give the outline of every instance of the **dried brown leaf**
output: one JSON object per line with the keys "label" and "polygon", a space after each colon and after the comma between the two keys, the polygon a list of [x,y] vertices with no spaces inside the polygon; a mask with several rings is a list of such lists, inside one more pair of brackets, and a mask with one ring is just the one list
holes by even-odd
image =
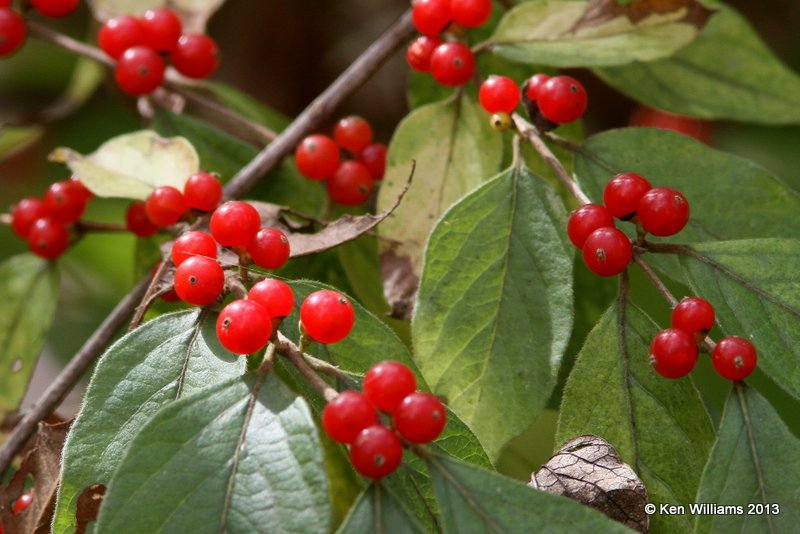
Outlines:
{"label": "dried brown leaf", "polygon": [[583,15],[573,26],[572,31],[583,30],[597,26],[621,16],[627,17],[631,23],[636,24],[653,15],[666,15],[681,12],[685,13],[678,20],[695,25],[698,29],[702,29],[710,16],[714,11],[707,8],[695,0],[633,0],[622,5],[616,0],[590,0]]}
{"label": "dried brown leaf", "polygon": [[77,500],[76,521],[76,534],[84,534],[90,522],[96,521],[106,490],[106,486],[102,484],[93,484],[82,491]]}
{"label": "dried brown leaf", "polygon": [[411,318],[416,300],[419,283],[419,277],[415,274],[409,256],[398,256],[394,251],[390,250],[381,254],[380,258],[384,295],[391,308],[390,316],[397,319],[407,320]]}

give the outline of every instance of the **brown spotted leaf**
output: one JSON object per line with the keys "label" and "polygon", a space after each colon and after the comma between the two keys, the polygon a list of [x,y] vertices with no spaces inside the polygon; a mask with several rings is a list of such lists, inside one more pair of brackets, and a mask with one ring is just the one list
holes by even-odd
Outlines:
{"label": "brown spotted leaf", "polygon": [[85,489],[78,497],[76,515],[76,534],[85,534],[89,523],[96,521],[99,511],[101,505],[107,489],[105,485],[101,484],[93,484]]}

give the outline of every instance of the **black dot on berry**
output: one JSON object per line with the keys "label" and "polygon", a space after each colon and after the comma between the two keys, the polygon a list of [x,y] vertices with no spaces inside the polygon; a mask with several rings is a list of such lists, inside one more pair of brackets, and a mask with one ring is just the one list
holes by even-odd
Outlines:
{"label": "black dot on berry", "polygon": [[340,304],[345,305],[347,304],[347,300],[345,298],[341,297],[338,300],[338,301]]}
{"label": "black dot on berry", "polygon": [[230,318],[225,318],[222,323],[222,328],[223,330],[227,330],[230,326],[231,322]]}
{"label": "black dot on berry", "polygon": [[596,251],[596,255],[599,261],[604,262],[606,261],[606,254],[604,250],[605,249],[599,248]]}
{"label": "black dot on berry", "polygon": [[385,457],[382,455],[376,455],[374,458],[374,462],[376,466],[382,466],[386,461]]}
{"label": "black dot on berry", "polygon": [[737,355],[733,360],[734,364],[734,366],[738,369],[742,368],[744,365],[744,360],[742,356],[741,355]]}
{"label": "black dot on berry", "polygon": [[145,66],[140,66],[138,70],[139,75],[143,77],[147,77],[149,74],[149,69]]}
{"label": "black dot on berry", "polygon": [[574,85],[570,85],[570,91],[577,94],[578,90],[577,86],[573,84]]}
{"label": "black dot on berry", "polygon": [[458,58],[454,60],[454,66],[458,68],[459,68],[463,65],[463,61],[460,59]]}
{"label": "black dot on berry", "polygon": [[359,188],[359,192],[364,193],[368,192],[367,191],[367,188],[363,185],[359,185],[358,190]]}
{"label": "black dot on berry", "polygon": [[188,280],[191,285],[194,285],[198,283],[198,280],[196,276],[190,276]]}

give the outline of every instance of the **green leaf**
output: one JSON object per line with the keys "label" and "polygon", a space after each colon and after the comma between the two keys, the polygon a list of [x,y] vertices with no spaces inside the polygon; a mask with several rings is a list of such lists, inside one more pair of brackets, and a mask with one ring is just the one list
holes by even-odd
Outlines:
{"label": "green leaf", "polygon": [[387,534],[403,534],[424,533],[423,529],[419,524],[405,509],[403,505],[389,489],[378,483],[374,483],[369,485],[352,508],[344,523],[337,532],[341,534],[361,534],[371,532]]}
{"label": "green leaf", "polygon": [[606,82],[621,92],[641,102],[673,112],[709,119],[726,119],[765,124],[794,124],[800,122],[800,77],[786,66],[772,53],[742,16],[728,6],[714,4],[720,8],[694,42],[670,58],[650,63],[637,63],[621,67],[597,69],[596,73]]}
{"label": "green leaf", "polygon": [[[621,298],[610,308],[587,338],[565,387],[556,439],[558,445],[582,434],[595,434],[610,442],[618,451],[623,460],[631,466],[645,483],[651,502],[682,504],[693,502],[698,487],[703,466],[713,443],[714,435],[710,419],[698,394],[689,378],[674,380],[665,379],[654,372],[649,364],[649,343],[659,330],[658,326],[639,309]],[[688,515],[662,516],[651,516],[651,527],[654,532],[660,529],[690,531],[692,518]]]}
{"label": "green leaf", "polygon": [[218,342],[215,329],[216,315],[195,311],[165,315],[146,323],[118,341],[102,356],[94,373],[81,410],[72,428],[65,447],[60,486],[53,528],[56,533],[74,532],[77,500],[83,489],[95,483],[108,484],[112,475],[119,465],[128,446],[147,421],[161,408],[181,396],[245,372],[245,359],[229,354]]}
{"label": "green leaf", "polygon": [[45,129],[41,126],[9,126],[4,124],[0,126],[0,161],[14,154],[18,151],[22,150],[34,143],[43,135]]}
{"label": "green leaf", "polygon": [[800,241],[792,239],[761,239],[700,244],[678,248],[680,264],[691,288],[699,295],[713,303],[718,323],[725,334],[746,337],[756,345],[759,359],[758,367],[793,397],[800,398],[800,312],[800,292],[797,285],[797,259],[800,255]]}
{"label": "green leaf", "polygon": [[262,378],[237,377],[182,398],[161,409],[134,439],[122,463],[114,475],[100,511],[97,528],[99,532],[131,533],[152,532],[326,532],[329,528],[330,506],[321,446],[313,420],[304,400],[294,394],[272,374]]}
{"label": "green leaf", "polygon": [[631,533],[626,527],[613,521],[597,511],[574,501],[531,488],[519,482],[495,473],[445,457],[436,456],[429,458],[435,494],[442,513],[443,533],[512,533],[533,532],[566,533],[580,532]]}
{"label": "green leaf", "polygon": [[199,170],[199,156],[189,141],[180,137],[165,139],[149,129],[118,136],[105,142],[92,154],[84,156],[68,148],[58,148],[50,156],[51,160],[67,165],[75,175],[79,176],[84,185],[99,197],[115,197],[137,199],[145,199],[154,188],[167,185],[182,189],[187,179]]}
{"label": "green leaf", "polygon": [[620,65],[636,62],[645,62],[669,56],[692,41],[705,23],[711,12],[694,1],[663,3],[655,7],[642,7],[643,3],[629,7],[603,0],[584,2],[549,0],[521,4],[508,12],[499,24],[488,44],[492,52],[513,61],[562,67]]}
{"label": "green leaf", "polygon": [[435,221],[455,201],[499,171],[503,153],[502,138],[491,127],[485,113],[473,98],[462,94],[452,99],[418,108],[403,120],[395,131],[389,149],[386,174],[379,193],[378,211],[392,207],[406,184],[412,169],[412,162],[416,160],[416,170],[413,182],[403,201],[394,213],[379,226],[379,232],[386,237],[400,241],[401,245],[391,248],[399,257],[408,258],[415,273],[420,274],[425,244]]}
{"label": "green leaf", "polygon": [[[800,477],[800,440],[792,434],[769,403],[754,390],[736,383],[728,398],[720,426],[717,440],[705,468],[700,488],[695,502],[740,506],[743,511],[732,514],[696,515],[695,532],[792,532],[800,522],[800,510],[795,504],[800,502],[800,486],[796,482]],[[767,512],[757,509],[749,510],[748,503],[767,508]]]}
{"label": "green leaf", "polygon": [[58,273],[53,264],[29,254],[23,254],[8,259],[0,265],[0,301],[2,305],[0,309],[0,414],[12,410],[16,410],[25,394],[28,383],[44,343],[47,332],[53,320],[58,298]]}
{"label": "green leaf", "polygon": [[512,168],[480,187],[453,206],[436,225],[429,240],[416,310],[412,325],[416,360],[432,389],[447,399],[448,404],[471,428],[492,457],[496,458],[504,444],[527,428],[545,404],[553,388],[561,359],[572,329],[572,247],[564,238],[565,210],[557,196],[543,180],[523,168]]}

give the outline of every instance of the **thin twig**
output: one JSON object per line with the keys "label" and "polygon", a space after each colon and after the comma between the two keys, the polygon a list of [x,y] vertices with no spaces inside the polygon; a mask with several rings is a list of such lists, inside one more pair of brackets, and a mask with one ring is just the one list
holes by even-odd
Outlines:
{"label": "thin twig", "polygon": [[652,269],[638,254],[634,254],[634,261],[645,273],[658,290],[665,298],[669,302],[671,307],[673,308],[677,305],[678,301],[656,273]]}
{"label": "thin twig", "polygon": [[131,231],[123,224],[81,220],[76,223],[76,228],[80,233],[101,232],[110,232],[112,233],[127,232]]}
{"label": "thin twig", "polygon": [[110,67],[114,67],[114,61],[100,49],[89,45],[65,35],[55,31],[48,27],[36,21],[27,20],[26,25],[30,35],[57,45],[76,54],[92,59],[100,63]]}
{"label": "thin twig", "polygon": [[543,134],[544,137],[558,146],[571,152],[577,151],[581,146],[580,144],[565,138],[556,134],[552,132],[547,132]]}
{"label": "thin twig", "polygon": [[275,342],[277,352],[288,359],[307,381],[323,396],[326,401],[330,401],[338,396],[338,392],[319,377],[306,360],[298,347],[282,334],[278,333],[278,338]]}

